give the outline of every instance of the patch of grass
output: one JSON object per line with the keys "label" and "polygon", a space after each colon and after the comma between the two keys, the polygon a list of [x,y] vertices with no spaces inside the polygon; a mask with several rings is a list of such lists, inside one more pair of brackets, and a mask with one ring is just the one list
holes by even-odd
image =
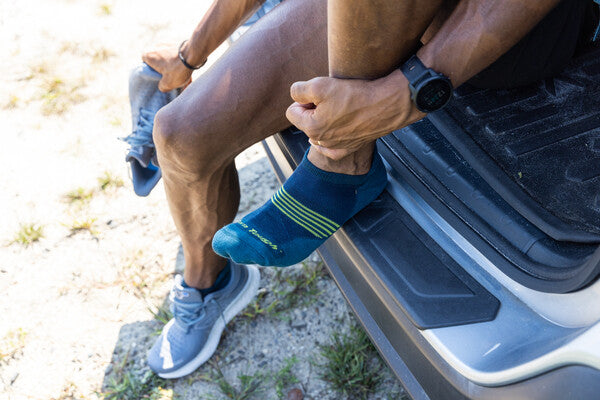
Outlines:
{"label": "patch of grass", "polygon": [[97,178],[100,190],[103,191],[108,189],[112,187],[117,188],[124,186],[124,180],[119,177],[115,175],[109,171],[105,171],[101,177]]}
{"label": "patch of grass", "polygon": [[241,316],[247,319],[253,319],[260,315],[271,315],[277,317],[281,317],[286,311],[300,307],[308,306],[317,300],[319,293],[317,286],[318,280],[326,275],[321,262],[313,266],[307,263],[303,263],[301,270],[292,271],[284,269],[278,269],[275,274],[274,279],[274,288],[271,290],[274,296],[268,296],[265,291],[259,292],[257,298],[242,312]]}
{"label": "patch of grass", "polygon": [[102,3],[99,8],[100,13],[103,15],[108,16],[112,14],[113,12],[113,5],[108,3]]}
{"label": "patch of grass", "polygon": [[89,217],[85,217],[87,218],[73,220],[69,227],[72,235],[80,232],[85,231],[89,232],[91,235],[96,236],[98,232],[94,229],[97,218]]}
{"label": "patch of grass", "polygon": [[132,371],[126,371],[117,378],[112,379],[108,385],[105,391],[101,394],[103,399],[108,400],[136,400],[140,399],[159,400],[168,400],[173,399],[173,390],[163,388],[167,383],[165,380],[160,378],[149,370],[142,378],[137,377]]}
{"label": "patch of grass", "polygon": [[127,353],[122,361],[113,372],[108,384],[100,394],[101,398],[105,400],[136,400],[140,399],[157,400],[173,400],[173,390],[169,386],[169,382],[159,377],[148,370],[145,374],[141,375],[134,373],[135,366],[129,358],[129,353]]}
{"label": "patch of grass", "polygon": [[36,224],[21,224],[19,231],[15,235],[11,243],[18,243],[25,246],[28,246],[35,242],[39,241],[44,235],[43,232],[43,226]]}
{"label": "patch of grass", "polygon": [[162,323],[161,327],[154,332],[153,333],[154,336],[157,336],[161,334],[164,327],[173,317],[173,314],[169,308],[168,304],[165,303],[155,308],[154,310],[152,306],[147,306],[148,311],[153,315],[154,319]]}
{"label": "patch of grass", "polygon": [[109,120],[109,124],[112,126],[117,127],[121,127],[123,124],[122,120],[118,117],[113,117]]}
{"label": "patch of grass", "polygon": [[60,78],[56,77],[45,80],[42,86],[42,92],[41,99],[43,100],[42,109],[42,113],[45,115],[60,115],[67,111],[74,105],[81,102],[85,99],[79,92],[83,84],[76,85],[71,83],[67,83]]}
{"label": "patch of grass", "polygon": [[264,299],[267,293],[266,291],[262,290],[258,292],[256,299],[253,300],[239,316],[249,319],[253,319],[260,315],[269,315],[273,313],[279,303],[278,298],[266,305]]}
{"label": "patch of grass", "polygon": [[95,63],[100,63],[105,62],[110,58],[115,56],[116,55],[113,51],[109,49],[104,47],[100,47],[92,51],[91,58],[92,56],[92,62]]}
{"label": "patch of grass", "polygon": [[237,376],[238,382],[235,386],[226,379],[220,368],[217,356],[210,363],[212,370],[211,378],[213,382],[217,384],[220,390],[228,399],[237,400],[247,400],[253,398],[262,392],[262,385],[266,377],[260,373],[249,375],[241,374]]}
{"label": "patch of grass", "polygon": [[123,289],[133,289],[133,294],[140,298],[145,298],[147,290],[149,287],[151,282],[153,282],[153,278],[143,263],[133,262],[124,265],[118,273],[119,278],[118,281],[120,282]]}
{"label": "patch of grass", "polygon": [[290,274],[286,274],[284,269],[278,269],[275,276],[278,288],[274,290],[275,294],[279,297],[280,301],[276,311],[284,311],[310,305],[316,301],[320,292],[317,285],[319,279],[326,276],[322,262],[317,263],[315,266],[310,266],[307,262],[303,262],[301,271]]}
{"label": "patch of grass", "polygon": [[285,395],[283,391],[290,386],[299,382],[298,378],[293,374],[292,369],[298,361],[296,357],[293,356],[284,360],[284,367],[275,373],[274,373],[272,377],[275,390],[277,395],[279,399],[283,399]]}
{"label": "patch of grass", "polygon": [[25,346],[25,341],[27,334],[27,332],[21,328],[10,331],[3,337],[0,340],[0,364],[8,361],[17,357]]}
{"label": "patch of grass", "polygon": [[82,395],[76,385],[72,381],[71,383],[66,384],[61,391],[60,395],[57,397],[53,397],[49,400],[84,400],[87,398],[83,395]]}
{"label": "patch of grass", "polygon": [[17,95],[11,94],[13,95],[9,95],[8,99],[6,102],[3,106],[4,109],[13,109],[17,108],[20,101],[19,97]]}
{"label": "patch of grass", "polygon": [[323,364],[318,364],[321,379],[328,382],[334,390],[344,396],[354,399],[367,399],[370,394],[376,391],[382,380],[380,373],[382,369],[382,363],[367,335],[361,328],[353,326],[349,334],[340,335],[337,331],[332,334],[332,344],[320,346],[320,354],[325,360]]}
{"label": "patch of grass", "polygon": [[60,55],[67,52],[72,54],[76,54],[80,53],[81,49],[81,44],[77,42],[73,41],[66,41],[62,42],[60,47],[58,51]]}
{"label": "patch of grass", "polygon": [[[170,273],[164,271],[163,266],[163,260],[155,255],[144,254],[144,250],[139,249],[136,251],[131,251],[116,265],[117,269],[117,276],[109,285],[116,285],[120,286],[122,290],[132,294],[142,300],[146,301],[153,289],[162,284],[171,277]],[[166,304],[160,307],[154,312],[154,306],[146,302],[149,310],[155,317],[168,318],[163,322],[167,322],[171,317]]]}
{"label": "patch of grass", "polygon": [[45,61],[40,61],[30,66],[30,73],[27,77],[26,79],[28,80],[33,78],[37,76],[44,76],[50,73],[50,68],[51,70],[49,63]]}
{"label": "patch of grass", "polygon": [[169,308],[167,304],[165,304],[158,307],[156,307],[156,311],[149,307],[147,308],[157,321],[159,321],[165,324],[170,321],[173,317],[173,315]]}
{"label": "patch of grass", "polygon": [[68,192],[64,196],[65,200],[69,203],[86,203],[90,201],[93,197],[96,192],[92,189],[86,189],[82,187],[78,187],[78,188]]}

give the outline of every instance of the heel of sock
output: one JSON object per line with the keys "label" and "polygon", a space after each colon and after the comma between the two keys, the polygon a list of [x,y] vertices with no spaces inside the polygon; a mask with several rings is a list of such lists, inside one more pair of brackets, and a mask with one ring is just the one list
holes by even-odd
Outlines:
{"label": "heel of sock", "polygon": [[358,190],[355,207],[353,211],[353,215],[357,213],[373,201],[384,191],[387,184],[387,172],[380,155],[376,150],[373,155],[373,159],[371,169],[368,174],[368,178],[362,186]]}

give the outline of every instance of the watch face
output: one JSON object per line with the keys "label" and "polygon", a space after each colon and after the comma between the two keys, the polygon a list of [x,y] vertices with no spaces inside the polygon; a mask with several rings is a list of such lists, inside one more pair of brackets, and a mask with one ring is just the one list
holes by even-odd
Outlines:
{"label": "watch face", "polygon": [[436,111],[445,105],[450,99],[452,92],[452,88],[450,83],[447,79],[435,77],[430,80],[425,82],[419,89],[415,99],[417,106],[421,111],[428,112]]}

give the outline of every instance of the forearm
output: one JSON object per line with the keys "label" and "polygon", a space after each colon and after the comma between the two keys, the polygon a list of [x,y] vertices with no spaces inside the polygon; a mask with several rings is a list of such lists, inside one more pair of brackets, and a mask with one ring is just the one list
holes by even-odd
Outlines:
{"label": "forearm", "polygon": [[[363,80],[324,78],[317,78],[307,82],[298,82],[292,88],[292,97],[296,102],[289,107],[286,115],[294,125],[305,132],[323,155],[335,159],[340,159],[359,149],[367,143],[423,118],[425,114],[418,110],[412,101],[408,81],[399,68],[385,77],[373,80]],[[525,1],[521,0],[461,0],[436,34],[416,53],[425,65],[449,77],[456,88],[492,63],[524,37],[560,0]]]}
{"label": "forearm", "polygon": [[189,40],[183,48],[183,53],[187,62],[193,65],[201,65],[211,53],[237,29],[240,25],[243,22],[255,12],[264,0],[215,0],[201,21],[195,29]]}
{"label": "forearm", "polygon": [[418,51],[418,55],[425,65],[448,76],[456,88],[490,65],[513,46],[531,30],[560,0],[539,0],[533,1],[511,0],[461,0],[450,16],[429,42]]}

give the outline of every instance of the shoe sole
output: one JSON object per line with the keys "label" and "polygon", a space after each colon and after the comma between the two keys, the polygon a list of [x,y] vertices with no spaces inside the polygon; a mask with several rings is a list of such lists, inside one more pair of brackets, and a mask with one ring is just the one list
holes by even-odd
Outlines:
{"label": "shoe sole", "polygon": [[221,318],[217,319],[210,332],[205,346],[197,356],[189,362],[178,369],[167,373],[157,373],[161,378],[172,379],[183,377],[192,373],[209,359],[215,352],[220,341],[221,335],[226,325],[230,321],[247,306],[257,293],[260,281],[260,274],[257,268],[252,266],[246,266],[248,269],[248,279],[244,287],[238,295],[223,312],[225,321]]}

